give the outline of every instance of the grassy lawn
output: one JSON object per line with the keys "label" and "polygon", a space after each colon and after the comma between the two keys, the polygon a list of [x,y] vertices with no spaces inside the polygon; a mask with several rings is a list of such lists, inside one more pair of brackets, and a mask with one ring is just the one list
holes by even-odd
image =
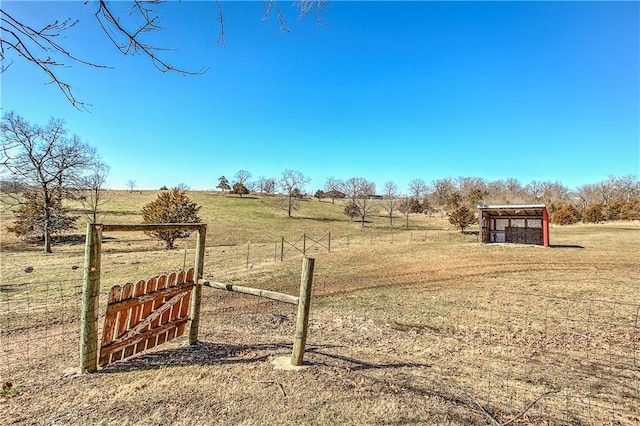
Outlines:
{"label": "grassy lawn", "polygon": [[[474,235],[460,236],[444,219],[413,215],[407,231],[398,217],[392,235],[386,217],[374,216],[364,229],[342,215],[342,205],[323,201],[303,202],[293,218],[287,218],[276,197],[240,197],[196,192],[191,197],[202,206],[201,217],[208,224],[205,278],[296,294],[300,278],[301,255],[291,254],[282,263],[274,253],[282,236],[294,240],[304,233],[318,237],[330,231],[335,239],[330,253],[321,248],[312,252],[316,262],[306,370],[294,372],[273,369],[272,360],[290,354],[296,313],[290,305],[204,288],[199,343],[189,348],[181,338],[142,355],[110,365],[95,374],[79,376],[72,373],[78,362],[79,307],[84,245],[77,242],[54,245],[54,253],[46,256],[3,232],[0,290],[0,380],[13,382],[0,398],[1,423],[13,424],[473,424],[636,424],[640,421],[639,318],[640,309],[639,222],[551,228],[551,248],[476,244]],[[193,260],[193,237],[179,242],[179,249],[170,252],[142,233],[105,235],[101,303],[105,303],[108,287],[180,268]],[[139,223],[141,206],[155,198],[156,191],[111,192],[104,223]],[[28,264],[35,269],[30,274],[23,271]],[[247,251],[253,268],[247,268]]]}

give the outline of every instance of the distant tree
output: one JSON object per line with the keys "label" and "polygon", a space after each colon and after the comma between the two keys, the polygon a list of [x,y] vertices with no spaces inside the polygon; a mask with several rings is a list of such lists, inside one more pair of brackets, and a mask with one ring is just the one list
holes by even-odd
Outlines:
{"label": "distant tree", "polygon": [[353,219],[359,216],[359,209],[357,205],[352,200],[348,200],[345,204],[345,206],[343,210],[345,215],[346,215],[351,219]]}
{"label": "distant tree", "polygon": [[100,207],[106,203],[106,182],[110,167],[101,162],[96,164],[92,171],[83,177],[82,182],[82,187],[84,195],[80,199],[81,203],[88,211],[88,219],[93,223],[97,223]]}
{"label": "distant tree", "polygon": [[457,191],[457,190],[453,181],[450,177],[433,181],[432,185],[433,189],[433,193],[435,200],[436,204],[441,207],[446,206],[448,200],[451,194]]}
{"label": "distant tree", "polygon": [[[161,224],[174,223],[201,223],[198,213],[201,207],[190,200],[185,191],[177,188],[174,188],[169,191],[164,191],[158,194],[157,198],[143,207],[142,211],[143,215],[143,223],[157,223]],[[175,240],[182,238],[186,238],[190,235],[190,231],[153,231],[148,234],[165,242],[167,250],[175,249]]]}
{"label": "distant tree", "polygon": [[411,196],[416,199],[421,199],[426,192],[427,192],[428,188],[427,184],[421,179],[414,179],[409,182],[409,191]]}
{"label": "distant tree", "polygon": [[620,214],[620,220],[640,220],[640,198],[631,198],[628,202],[624,204]]}
{"label": "distant tree", "polygon": [[393,181],[389,181],[384,184],[384,190],[383,199],[381,203],[382,208],[386,211],[390,221],[390,225],[393,226],[393,219],[394,213],[398,208],[399,203],[397,191],[398,189],[397,185]]}
{"label": "distant tree", "polygon": [[557,203],[566,203],[569,198],[569,192],[568,188],[563,185],[558,181],[545,181],[541,183],[542,197],[542,202],[549,204],[554,202]]}
{"label": "distant tree", "polygon": [[601,203],[589,204],[582,216],[582,221],[585,223],[597,223],[604,222],[606,218],[603,211],[603,206]]}
{"label": "distant tree", "polygon": [[538,202],[542,200],[542,182],[533,180],[524,187],[525,192],[528,196],[528,200],[532,202]]}
{"label": "distant tree", "polygon": [[455,179],[455,184],[462,197],[464,203],[471,208],[475,208],[484,198],[488,196],[487,183],[483,178],[477,177],[470,177],[462,176]]}
{"label": "distant tree", "polygon": [[62,206],[62,202],[57,193],[49,195],[51,198],[47,204],[47,209],[45,210],[45,204],[40,191],[36,190],[30,190],[23,194],[24,200],[19,206],[16,211],[16,218],[13,226],[6,227],[9,231],[15,233],[17,236],[25,238],[35,235],[45,241],[49,233],[49,238],[54,235],[75,228],[75,221],[79,218],[70,215],[68,210]]}
{"label": "distant tree", "polygon": [[620,199],[619,199],[602,206],[602,211],[605,219],[610,221],[621,220],[622,212],[626,203]]}
{"label": "distant tree", "polygon": [[358,214],[361,220],[361,226],[364,227],[366,217],[377,210],[377,205],[373,198],[375,195],[375,184],[362,177],[353,177],[343,182],[343,191],[346,195],[352,205],[356,207]]}
{"label": "distant tree", "polygon": [[[341,180],[334,177],[328,177],[325,186],[326,193],[331,199],[333,204],[335,204],[335,198],[344,198],[344,194],[340,191],[343,186],[343,182]],[[342,197],[339,196],[342,195]]]}
{"label": "distant tree", "polygon": [[579,211],[572,203],[567,203],[562,205],[558,208],[551,214],[551,222],[555,224],[562,225],[569,225],[577,223],[581,220],[582,216]]}
{"label": "distant tree", "polygon": [[269,178],[268,178],[264,176],[260,176],[256,182],[255,184],[256,188],[256,189],[260,194],[267,193],[267,189]]}
{"label": "distant tree", "polygon": [[292,217],[292,211],[297,209],[297,202],[298,198],[295,191],[300,192],[300,188],[310,182],[310,179],[304,176],[301,172],[293,170],[287,169],[282,172],[282,174],[279,183],[284,195],[287,197],[287,209],[288,217]]}
{"label": "distant tree", "polygon": [[232,193],[235,194],[240,195],[241,198],[243,198],[243,195],[249,194],[250,192],[248,188],[243,184],[239,182],[238,182],[233,185]]}
{"label": "distant tree", "polygon": [[243,170],[239,170],[235,175],[235,179],[237,183],[240,183],[246,186],[247,185],[249,180],[252,176],[252,175],[249,171]]}
{"label": "distant tree", "polygon": [[405,219],[405,227],[408,228],[409,224],[409,218],[410,214],[412,211],[412,201],[413,199],[409,197],[404,197],[400,202],[398,205],[398,209],[403,215]]}
{"label": "distant tree", "polygon": [[158,190],[165,191],[169,189],[166,185],[164,185]]}
{"label": "distant tree", "polygon": [[411,214],[412,213],[423,213],[423,207],[419,200],[415,198],[411,197],[409,199],[410,204],[409,205]]}
{"label": "distant tree", "polygon": [[265,179],[263,189],[264,193],[271,195],[275,194],[277,182],[277,178],[272,177]]}
{"label": "distant tree", "polygon": [[637,176],[633,175],[627,175],[617,179],[617,185],[620,191],[621,199],[628,203],[633,199],[640,196],[640,182]]}
{"label": "distant tree", "polygon": [[324,198],[326,198],[326,196],[325,192],[321,190],[317,190],[314,195],[314,197],[318,199],[318,201],[320,201]]}
{"label": "distant tree", "polygon": [[423,213],[427,215],[432,216],[435,210],[434,206],[431,204],[430,197],[426,196],[424,196],[422,200],[422,202],[419,202],[420,208],[422,212]]}
{"label": "distant tree", "polygon": [[453,225],[463,233],[471,225],[477,223],[477,219],[474,211],[466,206],[463,205],[458,207],[447,215],[450,223]]}
{"label": "distant tree", "polygon": [[451,193],[447,199],[446,206],[447,209],[456,210],[462,205],[463,201],[461,194],[456,191]]}
{"label": "distant tree", "polygon": [[595,186],[592,184],[584,184],[576,189],[573,194],[575,198],[574,201],[580,211],[585,211],[588,205],[598,203],[598,197],[595,190]]}
{"label": "distant tree", "polygon": [[222,192],[231,190],[231,186],[230,186],[229,182],[225,176],[220,176],[222,177],[218,178],[219,182],[217,186],[217,188],[221,189]]}
{"label": "distant tree", "polygon": [[488,191],[485,189],[477,188],[473,188],[467,193],[466,198],[467,203],[471,206],[475,207],[483,202],[482,201],[488,196]]}
{"label": "distant tree", "polygon": [[61,228],[54,223],[61,220],[56,212],[62,212],[62,197],[64,193],[79,186],[83,174],[97,163],[98,158],[94,148],[82,142],[78,136],[67,137],[67,131],[63,120],[53,118],[44,126],[31,124],[22,117],[12,112],[4,113],[0,122],[0,175],[10,176],[12,181],[19,182],[21,186],[38,191],[38,195],[23,199],[20,195],[5,192],[4,187],[0,188],[7,196],[3,201],[11,200],[15,207],[25,203],[27,211],[39,206],[43,213],[36,215],[43,228],[44,252],[51,253],[51,235]]}
{"label": "distant tree", "polygon": [[188,191],[190,190],[190,186],[185,183],[180,183],[173,187],[181,190],[184,191]]}
{"label": "distant tree", "polygon": [[126,185],[129,190],[129,192],[133,192],[137,186],[137,181],[133,179],[131,179],[126,182]]}

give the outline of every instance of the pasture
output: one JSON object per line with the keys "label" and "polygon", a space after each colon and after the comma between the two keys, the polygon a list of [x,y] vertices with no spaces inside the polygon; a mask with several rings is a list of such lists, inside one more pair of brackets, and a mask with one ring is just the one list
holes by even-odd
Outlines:
{"label": "pasture", "polygon": [[[640,223],[622,223],[551,228],[551,248],[505,245],[478,245],[474,236],[451,231],[445,219],[413,215],[406,231],[400,217],[391,228],[386,217],[374,216],[364,229],[344,216],[341,203],[304,201],[293,219],[286,218],[276,197],[235,197],[193,192],[192,199],[203,206],[200,217],[208,224],[204,278],[295,294],[299,285],[301,256],[293,253],[281,262],[276,254],[281,236],[294,240],[304,233],[320,237],[330,230],[334,239],[331,252],[316,247],[311,253],[316,263],[305,371],[276,371],[271,362],[277,357],[290,354],[296,311],[276,302],[204,288],[199,343],[188,347],[183,337],[144,354],[108,366],[93,375],[76,375],[83,257],[82,227],[46,256],[3,232],[0,292],[0,378],[5,385],[0,401],[1,424],[549,424],[638,424],[640,420],[640,264]],[[179,268],[193,259],[193,239],[181,241],[178,249],[170,252],[144,234],[125,235],[105,234],[101,302],[105,302],[109,287]],[[155,198],[155,192],[111,192],[103,223],[140,223],[140,207]],[[25,274],[27,264],[35,270]]]}

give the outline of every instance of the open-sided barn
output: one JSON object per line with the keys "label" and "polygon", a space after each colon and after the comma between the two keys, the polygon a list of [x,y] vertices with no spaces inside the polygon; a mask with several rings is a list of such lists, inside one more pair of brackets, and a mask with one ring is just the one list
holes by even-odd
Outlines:
{"label": "open-sided barn", "polygon": [[510,205],[478,205],[480,229],[479,238],[479,243],[516,243],[549,246],[549,216],[545,204],[514,204]]}

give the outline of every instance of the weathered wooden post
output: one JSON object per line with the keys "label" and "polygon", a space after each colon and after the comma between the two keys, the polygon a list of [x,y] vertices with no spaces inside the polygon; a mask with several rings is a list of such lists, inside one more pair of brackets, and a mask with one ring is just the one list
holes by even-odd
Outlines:
{"label": "weathered wooden post", "polygon": [[100,283],[101,247],[102,225],[89,223],[87,227],[85,257],[84,284],[83,285],[83,304],[81,318],[80,361],[80,373],[97,371],[98,362],[98,333],[97,331]]}
{"label": "weathered wooden post", "polygon": [[284,241],[285,241],[284,237],[282,237],[281,242],[281,254],[280,259],[282,263],[284,256]]}
{"label": "weathered wooden post", "polygon": [[306,238],[306,233],[304,233],[303,236],[303,255],[306,255],[306,242],[307,236]]}
{"label": "weathered wooden post", "polygon": [[298,308],[295,336],[291,361],[291,365],[296,366],[301,366],[303,362],[307,334],[310,309],[312,283],[313,277],[313,272],[315,259],[305,257],[303,260]]}
{"label": "weathered wooden post", "polygon": [[202,285],[200,281],[203,277],[205,251],[206,233],[206,225],[204,224],[200,226],[197,232],[195,269],[195,278],[194,280],[196,284],[193,289],[190,314],[191,318],[191,322],[189,334],[189,344],[193,346],[197,341],[199,326]]}
{"label": "weathered wooden post", "polygon": [[330,254],[331,248],[331,233],[329,230],[328,235],[328,251]]}

